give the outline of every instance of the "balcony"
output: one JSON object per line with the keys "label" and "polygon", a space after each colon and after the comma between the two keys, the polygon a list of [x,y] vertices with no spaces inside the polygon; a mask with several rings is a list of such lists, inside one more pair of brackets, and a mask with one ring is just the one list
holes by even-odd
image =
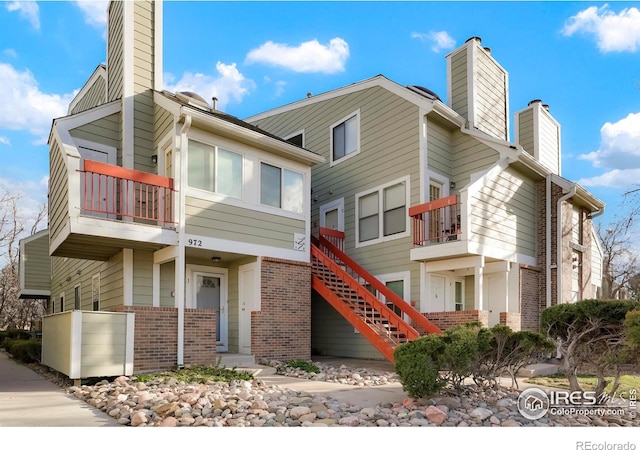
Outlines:
{"label": "balcony", "polygon": [[154,251],[177,243],[174,213],[174,179],[91,160],[82,160],[67,153],[66,158],[52,158],[52,178],[50,184],[50,229],[51,235],[50,252],[55,256],[99,260],[107,260],[124,248],[141,249]]}
{"label": "balcony", "polygon": [[461,203],[457,195],[453,195],[448,197],[443,198],[416,206],[409,209],[409,215],[412,220],[413,246],[417,247],[453,241],[457,241],[461,235]]}

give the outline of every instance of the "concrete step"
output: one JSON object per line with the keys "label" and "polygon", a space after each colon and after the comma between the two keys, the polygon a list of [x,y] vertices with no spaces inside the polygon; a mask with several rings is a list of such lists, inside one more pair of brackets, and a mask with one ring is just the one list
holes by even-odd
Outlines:
{"label": "concrete step", "polygon": [[217,359],[220,359],[219,365],[227,368],[248,366],[255,365],[255,358],[253,355],[249,355],[232,353],[217,353]]}
{"label": "concrete step", "polygon": [[558,365],[553,364],[541,363],[533,364],[526,366],[518,371],[518,376],[529,377],[547,376],[555,374],[558,372]]}

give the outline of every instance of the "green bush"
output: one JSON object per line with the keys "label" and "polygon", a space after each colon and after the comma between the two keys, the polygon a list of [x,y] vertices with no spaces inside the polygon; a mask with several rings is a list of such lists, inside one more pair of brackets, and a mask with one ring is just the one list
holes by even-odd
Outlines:
{"label": "green bush", "polygon": [[625,320],[626,333],[628,342],[631,347],[636,348],[640,348],[640,310],[629,311],[626,315]]}
{"label": "green bush", "polygon": [[32,338],[32,333],[24,330],[10,329],[8,330],[0,331],[0,345],[6,339],[11,339],[28,340]]}
{"label": "green bush", "polygon": [[465,380],[470,377],[479,386],[496,387],[498,378],[506,372],[512,376],[513,384],[517,385],[515,375],[520,368],[531,361],[535,354],[554,349],[554,344],[541,334],[528,331],[513,332],[509,327],[497,325],[490,329],[480,327],[476,325],[468,326],[463,325],[450,328],[440,335],[428,335],[398,346],[394,353],[395,370],[405,391],[414,397],[427,397],[436,394],[445,387],[457,390],[461,389]]}
{"label": "green bush", "polygon": [[441,335],[427,335],[415,340],[399,345],[394,352],[394,362],[395,370],[405,391],[415,398],[428,397],[437,393],[446,385],[446,381],[439,375],[440,364],[437,356],[444,352],[445,345]]}
{"label": "green bush", "polygon": [[24,363],[40,362],[41,356],[41,341],[33,339],[24,340],[22,339],[5,339],[2,343],[2,347],[16,359]]}
{"label": "green bush", "polygon": [[300,360],[291,360],[283,363],[282,367],[296,369],[300,369],[306,372],[313,373],[320,373],[320,368],[311,362]]}

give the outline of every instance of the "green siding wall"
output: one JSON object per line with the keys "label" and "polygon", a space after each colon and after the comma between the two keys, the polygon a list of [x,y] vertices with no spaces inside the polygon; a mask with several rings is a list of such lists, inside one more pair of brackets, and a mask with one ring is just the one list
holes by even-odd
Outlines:
{"label": "green siding wall", "polygon": [[51,259],[49,255],[49,233],[43,233],[42,236],[24,244],[24,253],[19,254],[24,266],[24,288],[32,290],[50,290],[51,278]]}
{"label": "green siding wall", "polygon": [[82,139],[113,147],[117,149],[120,147],[120,132],[121,114],[117,113],[86,124],[69,131],[70,135],[75,138]]}
{"label": "green siding wall", "polygon": [[69,113],[74,114],[87,110],[105,103],[107,85],[104,77],[98,77],[81,99]]}
{"label": "green siding wall", "polygon": [[254,244],[264,245],[286,249],[292,249],[294,233],[305,233],[305,221],[228,205],[221,203],[217,203],[192,197],[186,197],[186,233],[191,234]]}
{"label": "green siding wall", "polygon": [[124,2],[115,1],[110,3],[108,31],[107,67],[108,77],[108,101],[112,101],[121,98],[123,94],[123,85],[124,79],[123,75],[124,65],[123,57],[124,17]]}
{"label": "green siding wall", "polygon": [[51,144],[50,151],[50,172],[48,216],[49,220],[49,227],[51,240],[53,240],[60,234],[67,222],[69,214],[68,181],[68,171],[65,162],[66,155],[63,154],[58,141],[54,139]]}

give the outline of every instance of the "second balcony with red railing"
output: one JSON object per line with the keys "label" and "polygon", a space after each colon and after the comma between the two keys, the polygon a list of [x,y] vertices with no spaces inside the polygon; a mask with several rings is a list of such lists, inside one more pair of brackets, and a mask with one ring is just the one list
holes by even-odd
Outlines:
{"label": "second balcony with red railing", "polygon": [[80,208],[82,214],[101,218],[117,220],[130,220],[157,225],[174,224],[173,204],[174,188],[174,180],[163,176],[90,160],[84,160],[81,169],[81,201]]}
{"label": "second balcony with red railing", "polygon": [[461,204],[457,194],[439,199],[409,208],[409,215],[412,219],[413,241],[414,246],[421,246],[441,243],[458,240],[461,234]]}

